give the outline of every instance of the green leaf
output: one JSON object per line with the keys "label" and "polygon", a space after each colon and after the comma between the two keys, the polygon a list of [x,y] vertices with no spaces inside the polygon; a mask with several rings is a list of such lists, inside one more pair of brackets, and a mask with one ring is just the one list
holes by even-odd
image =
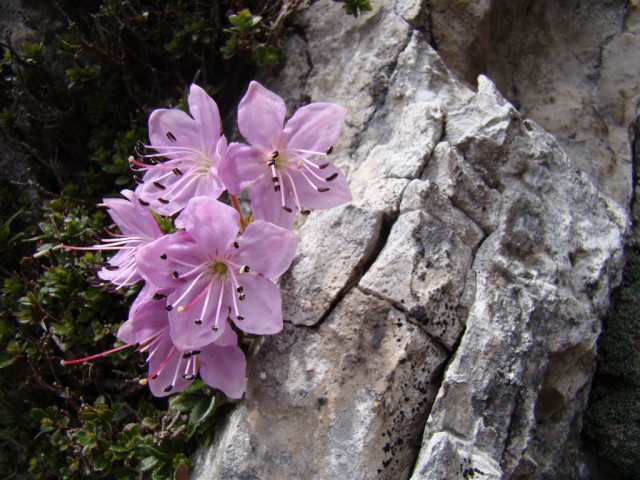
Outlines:
{"label": "green leaf", "polygon": [[147,455],[152,456],[160,460],[168,461],[170,457],[168,454],[162,451],[155,447],[148,444],[142,444],[138,447],[143,453]]}
{"label": "green leaf", "polygon": [[6,352],[0,352],[0,369],[4,368],[11,365],[15,362],[16,357]]}
{"label": "green leaf", "polygon": [[148,472],[152,470],[163,463],[161,460],[154,456],[149,456],[142,459],[139,465],[139,470],[142,472]]}
{"label": "green leaf", "polygon": [[203,399],[194,406],[190,413],[188,422],[189,426],[196,429],[205,422],[210,419],[214,415],[216,408],[216,396],[211,396],[213,397]]}

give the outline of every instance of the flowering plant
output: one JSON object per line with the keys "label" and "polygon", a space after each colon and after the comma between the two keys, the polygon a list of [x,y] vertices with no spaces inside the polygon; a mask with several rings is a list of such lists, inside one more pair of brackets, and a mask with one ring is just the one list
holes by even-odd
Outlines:
{"label": "flowering plant", "polygon": [[[349,201],[351,197],[345,177],[337,167],[325,161],[339,135],[345,114],[343,107],[329,103],[314,103],[299,109],[285,125],[286,108],[283,99],[254,81],[238,107],[238,128],[249,144],[231,143],[223,136],[217,103],[201,88],[192,84],[188,100],[190,115],[177,109],[156,109],[149,117],[149,145],[139,143],[130,161],[138,188],[121,192],[125,199],[104,199],[104,205],[121,232],[91,247],[64,247],[77,250],[118,250],[97,274],[102,282],[114,285],[116,289],[144,281],[144,286],[131,307],[128,320],[119,328],[118,337],[124,344],[109,351],[81,359],[64,361],[63,364],[79,363],[130,347],[146,354],[150,374],[139,382],[149,385],[154,396],[164,396],[183,390],[199,375],[209,385],[236,399],[245,393],[246,359],[237,342],[243,334],[261,335],[278,333],[283,325],[280,292],[274,281],[288,269],[295,253],[298,239],[292,229],[296,212],[306,215],[313,209],[326,209]],[[248,188],[252,212],[244,216],[238,197]],[[163,234],[155,218],[165,215],[173,220],[172,232]],[[229,198],[231,206],[221,200]]]}

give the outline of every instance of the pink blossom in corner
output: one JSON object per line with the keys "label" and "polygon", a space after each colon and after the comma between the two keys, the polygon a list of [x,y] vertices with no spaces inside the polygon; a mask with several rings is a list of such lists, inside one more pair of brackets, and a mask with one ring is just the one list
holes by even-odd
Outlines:
{"label": "pink blossom in corner", "polygon": [[331,152],[340,132],[346,112],[343,107],[330,103],[313,103],[298,109],[284,126],[286,107],[282,98],[256,82],[251,82],[248,91],[238,106],[238,122],[239,130],[250,145],[234,143],[230,145],[220,167],[220,176],[231,194],[237,194],[246,187],[250,187],[250,194],[252,211],[256,218],[266,220],[286,228],[292,228],[295,209],[305,215],[312,209],[325,209],[351,201],[351,196],[344,174],[324,158]]}
{"label": "pink blossom in corner", "polygon": [[236,210],[209,197],[196,197],[190,201],[178,220],[185,230],[160,238],[139,251],[136,257],[139,265],[146,277],[157,287],[171,289],[167,297],[172,340],[177,349],[184,351],[200,349],[222,337],[229,328],[226,319],[232,320],[239,329],[252,334],[273,334],[279,332],[283,325],[280,290],[272,281],[286,271],[292,261],[298,241],[294,233],[262,220],[253,221],[239,237],[240,217]]}
{"label": "pink blossom in corner", "polygon": [[162,236],[162,232],[151,212],[140,204],[135,193],[129,190],[124,190],[120,193],[127,199],[113,198],[104,199],[103,204],[108,209],[109,214],[120,230],[122,234],[112,234],[112,238],[103,239],[101,244],[89,247],[77,247],[65,246],[64,248],[74,250],[110,250],[119,251],[102,268],[97,274],[100,278],[120,287],[134,284],[144,279],[138,269],[135,259],[135,254],[138,249]]}
{"label": "pink blossom in corner", "polygon": [[[226,154],[227,142],[221,131],[220,115],[215,101],[199,86],[192,84],[188,100],[191,116],[179,109],[161,109],[153,111],[149,119],[149,130],[150,144],[137,149],[141,159],[149,163],[143,163],[132,158],[130,162],[145,173],[141,179],[137,177],[140,184],[136,190],[141,202],[162,215],[171,215],[183,209],[191,198],[198,196],[210,196],[216,199],[225,189],[218,178],[218,164]],[[145,153],[146,149],[153,149],[158,153]]]}
{"label": "pink blossom in corner", "polygon": [[118,331],[118,338],[130,345],[138,345],[137,350],[146,354],[149,367],[149,375],[142,383],[147,383],[155,396],[160,397],[181,391],[193,381],[198,373],[209,386],[220,390],[231,398],[241,398],[244,392],[246,380],[246,361],[244,353],[237,345],[237,334],[230,328],[225,328],[224,333],[214,342],[198,350],[180,350],[171,341],[169,320],[165,299],[158,300],[146,297]]}
{"label": "pink blossom in corner", "polygon": [[179,392],[188,386],[195,378],[198,373],[209,386],[219,389],[230,398],[240,399],[244,393],[246,381],[246,357],[237,344],[237,334],[230,328],[226,328],[223,335],[214,342],[199,350],[180,350],[171,342],[170,329],[165,297],[154,298],[153,287],[145,286],[132,308],[128,319],[119,329],[117,338],[126,344],[107,351],[81,359],[62,361],[63,366],[87,362],[127,348],[134,348],[139,352],[146,354],[149,367],[149,375],[139,383],[149,385],[153,395],[159,397]]}

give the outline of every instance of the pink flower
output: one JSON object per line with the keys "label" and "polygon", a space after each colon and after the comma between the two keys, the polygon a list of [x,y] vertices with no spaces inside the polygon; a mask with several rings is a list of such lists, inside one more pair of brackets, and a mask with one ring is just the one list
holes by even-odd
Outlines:
{"label": "pink flower", "polygon": [[[131,158],[130,162],[146,172],[136,190],[141,202],[160,214],[171,215],[183,209],[191,198],[198,196],[210,196],[216,199],[225,189],[218,179],[217,165],[225,155],[227,147],[227,141],[221,133],[220,116],[216,103],[203,89],[194,84],[190,89],[188,100],[191,116],[178,109],[161,109],[153,111],[149,119],[149,133],[151,144],[138,149],[141,158],[149,160],[151,164],[145,164]],[[156,154],[144,154],[143,148],[155,149]]]}
{"label": "pink flower", "polygon": [[185,351],[200,349],[222,337],[229,328],[225,319],[229,318],[244,332],[254,334],[274,334],[282,329],[281,297],[278,287],[270,280],[283,274],[291,263],[298,242],[294,233],[262,220],[253,221],[239,237],[240,217],[236,210],[209,197],[196,197],[190,201],[178,219],[178,224],[184,227],[186,231],[164,236],[139,251],[136,257],[139,265],[147,278],[157,287],[171,290],[167,299],[172,340],[178,350]]}
{"label": "pink flower", "polygon": [[105,352],[76,360],[62,361],[63,366],[82,363],[128,348],[134,348],[139,352],[146,353],[149,367],[149,376],[139,383],[149,385],[154,396],[161,397],[181,391],[193,381],[198,373],[209,386],[219,389],[229,397],[239,399],[244,394],[246,379],[246,357],[237,344],[237,334],[230,328],[223,329],[225,333],[214,342],[199,350],[180,350],[171,342],[169,321],[164,299],[154,299],[154,289],[147,285],[141,292],[130,312],[129,319],[119,328],[118,337],[125,344]]}
{"label": "pink flower", "polygon": [[153,215],[139,203],[135,193],[129,190],[124,190],[120,193],[127,199],[112,198],[102,200],[107,208],[111,217],[122,233],[114,234],[112,238],[103,239],[101,244],[89,247],[75,247],[65,246],[64,248],[74,250],[119,250],[98,273],[99,277],[118,286],[133,285],[143,279],[138,269],[135,259],[135,254],[138,249],[162,236],[162,233]]}
{"label": "pink flower", "polygon": [[292,228],[295,209],[306,215],[309,209],[325,209],[351,201],[351,195],[344,175],[335,166],[315,157],[325,157],[331,152],[340,132],[346,111],[343,107],[330,103],[313,103],[297,110],[283,128],[287,108],[282,98],[256,82],[251,82],[248,91],[238,107],[238,122],[239,130],[250,145],[231,143],[220,167],[220,175],[230,194],[237,194],[246,187],[250,187],[250,194],[252,211],[256,218],[266,220],[286,228]]}
{"label": "pink flower", "polygon": [[243,352],[237,345],[237,334],[230,328],[224,328],[224,333],[214,342],[199,350],[180,350],[171,342],[170,328],[166,306],[166,300],[155,300],[151,298],[142,302],[139,307],[118,331],[118,338],[130,345],[137,345],[138,351],[147,353],[147,361],[149,365],[149,376],[140,383],[148,383],[153,395],[160,397],[181,391],[193,381],[198,372],[203,380],[211,387],[219,389],[231,398],[241,398],[244,392],[246,380],[246,360]]}

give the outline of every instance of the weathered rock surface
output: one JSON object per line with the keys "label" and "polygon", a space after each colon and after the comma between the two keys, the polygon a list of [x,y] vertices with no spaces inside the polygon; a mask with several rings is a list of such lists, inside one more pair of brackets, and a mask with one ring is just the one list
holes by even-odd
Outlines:
{"label": "weathered rock surface", "polygon": [[640,99],[640,14],[638,1],[617,0],[594,2],[577,0],[549,2],[522,0],[488,0],[468,2],[452,2],[448,0],[430,0],[429,20],[431,40],[446,63],[471,85],[481,72],[489,76],[505,96],[517,106],[523,115],[534,120],[553,135],[579,168],[584,171],[598,188],[626,207],[635,195],[632,171],[634,155],[631,145],[638,132],[633,128]]}
{"label": "weathered rock surface", "polygon": [[[419,29],[427,13],[420,2],[374,2],[374,12],[347,22],[337,4],[319,1],[302,17],[306,36],[293,38],[290,44],[307,52],[289,56],[289,64],[270,86],[283,95],[296,91],[314,101],[335,101],[348,107],[347,123],[333,160],[344,168],[355,196],[352,205],[325,212],[313,212],[300,227],[300,247],[292,268],[281,280],[286,324],[284,333],[257,341],[251,350],[247,396],[218,429],[213,447],[202,451],[193,478],[255,479],[310,478],[322,479],[563,478],[579,478],[577,455],[581,419],[595,363],[595,343],[612,288],[620,281],[626,212],[592,185],[549,134],[509,105],[489,79],[480,76],[476,93],[455,79]],[[302,88],[300,71],[308,72]]]}

